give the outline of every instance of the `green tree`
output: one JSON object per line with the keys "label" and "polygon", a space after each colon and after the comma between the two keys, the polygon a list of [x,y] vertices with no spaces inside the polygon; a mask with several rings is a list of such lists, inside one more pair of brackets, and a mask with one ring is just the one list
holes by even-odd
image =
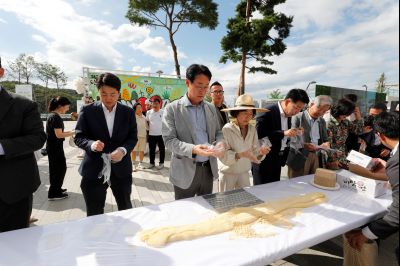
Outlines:
{"label": "green tree", "polygon": [[279,89],[275,89],[277,90],[274,90],[270,93],[269,98],[272,99],[281,99],[283,95],[281,95],[281,93]]}
{"label": "green tree", "polygon": [[27,55],[23,53],[16,58],[14,62],[9,62],[9,66],[13,73],[11,75],[18,78],[18,82],[20,83],[23,78],[26,82],[26,84],[29,84],[31,78],[34,74],[36,67],[36,62],[33,56]]}
{"label": "green tree", "polygon": [[[221,42],[221,46],[224,53],[220,59],[220,63],[226,63],[229,59],[235,63],[241,61],[241,72],[237,95],[245,94],[245,71],[247,68],[249,73],[262,72],[266,74],[276,74],[277,72],[269,67],[274,63],[266,58],[268,57],[281,54],[286,50],[286,46],[283,41],[289,35],[292,24],[293,17],[280,13],[274,12],[274,7],[279,4],[283,3],[287,0],[241,0],[236,9],[236,17],[229,19],[227,24],[228,32],[223,38]],[[255,59],[259,64],[255,66],[247,66],[247,59]],[[255,11],[261,14],[261,18],[251,18]]]}
{"label": "green tree", "polygon": [[179,78],[181,77],[177,47],[175,43],[174,36],[183,23],[196,23],[201,28],[215,29],[218,24],[217,4],[210,0],[129,0],[129,8],[126,17],[131,21],[129,22],[139,24],[140,26],[145,25],[164,28],[168,31],[171,47],[172,47],[176,73]]}
{"label": "green tree", "polygon": [[381,93],[386,93],[387,88],[386,85],[386,78],[385,73],[382,73],[377,81],[376,92]]}
{"label": "green tree", "polygon": [[50,80],[51,81],[53,76],[52,69],[53,71],[53,67],[51,64],[47,63],[37,63],[36,66],[36,70],[37,76],[40,80],[44,82],[45,86],[45,88],[48,88],[48,84]]}
{"label": "green tree", "polygon": [[67,77],[65,73],[57,66],[52,66],[51,68],[52,82],[53,80],[56,84],[56,88],[59,90],[60,88],[64,88],[66,86],[68,78]]}

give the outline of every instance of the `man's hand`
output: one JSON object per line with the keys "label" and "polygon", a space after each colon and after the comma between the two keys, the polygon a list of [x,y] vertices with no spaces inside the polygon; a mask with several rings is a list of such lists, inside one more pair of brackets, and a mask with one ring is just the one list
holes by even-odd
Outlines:
{"label": "man's hand", "polygon": [[361,251],[362,245],[369,240],[368,239],[368,238],[363,235],[361,230],[359,229],[355,230],[353,230],[349,232],[346,233],[345,236],[350,246],[355,249],[359,251]]}
{"label": "man's hand", "polygon": [[195,145],[192,150],[192,152],[193,154],[205,157],[215,156],[215,152],[211,150],[209,146],[204,144],[199,144],[201,145]]}
{"label": "man's hand", "polygon": [[386,172],[386,161],[383,160],[379,158],[373,158],[373,160],[375,164],[375,166],[370,170],[374,173],[381,173],[385,174]]}
{"label": "man's hand", "polygon": [[309,151],[312,152],[317,151],[317,150],[316,146],[312,143],[304,143],[304,148]]}
{"label": "man's hand", "polygon": [[298,130],[294,128],[292,129],[291,129],[284,131],[284,136],[289,137],[293,137],[297,136],[297,134]]}
{"label": "man's hand", "polygon": [[389,149],[383,148],[380,154],[381,157],[388,157],[389,156],[391,151]]}
{"label": "man's hand", "polygon": [[118,162],[122,160],[125,155],[122,149],[118,148],[112,152],[111,155],[111,161],[114,162]]}
{"label": "man's hand", "polygon": [[99,140],[98,140],[94,142],[91,147],[93,148],[91,149],[97,152],[102,152],[104,148],[104,143]]}

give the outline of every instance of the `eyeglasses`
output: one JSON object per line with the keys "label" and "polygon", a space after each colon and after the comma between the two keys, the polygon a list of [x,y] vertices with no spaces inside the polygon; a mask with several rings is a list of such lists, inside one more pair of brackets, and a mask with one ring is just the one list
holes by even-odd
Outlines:
{"label": "eyeglasses", "polygon": [[214,91],[210,92],[216,95],[223,95],[224,93],[224,91],[222,90],[220,91]]}

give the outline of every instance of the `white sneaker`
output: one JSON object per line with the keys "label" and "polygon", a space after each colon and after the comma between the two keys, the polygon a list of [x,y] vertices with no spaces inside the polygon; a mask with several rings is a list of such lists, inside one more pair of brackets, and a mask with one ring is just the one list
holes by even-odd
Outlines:
{"label": "white sneaker", "polygon": [[154,164],[150,164],[147,168],[148,169],[152,169],[156,166]]}
{"label": "white sneaker", "polygon": [[137,172],[137,168],[135,164],[133,164],[133,170],[131,171],[136,172]]}
{"label": "white sneaker", "polygon": [[164,164],[158,164],[160,165],[156,168],[159,170],[163,169],[164,168]]}
{"label": "white sneaker", "polygon": [[144,165],[143,167],[142,163],[139,162],[138,167],[137,165],[137,170],[140,170],[144,169]]}

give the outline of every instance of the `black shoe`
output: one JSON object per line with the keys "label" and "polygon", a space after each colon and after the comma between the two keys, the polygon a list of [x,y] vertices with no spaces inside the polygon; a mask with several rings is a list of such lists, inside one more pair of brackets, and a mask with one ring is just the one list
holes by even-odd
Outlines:
{"label": "black shoe", "polygon": [[64,193],[68,190],[66,189],[61,189],[61,192]]}
{"label": "black shoe", "polygon": [[48,200],[50,201],[61,200],[67,198],[68,198],[68,194],[66,193],[61,193],[61,194],[53,196],[50,197],[49,195]]}

